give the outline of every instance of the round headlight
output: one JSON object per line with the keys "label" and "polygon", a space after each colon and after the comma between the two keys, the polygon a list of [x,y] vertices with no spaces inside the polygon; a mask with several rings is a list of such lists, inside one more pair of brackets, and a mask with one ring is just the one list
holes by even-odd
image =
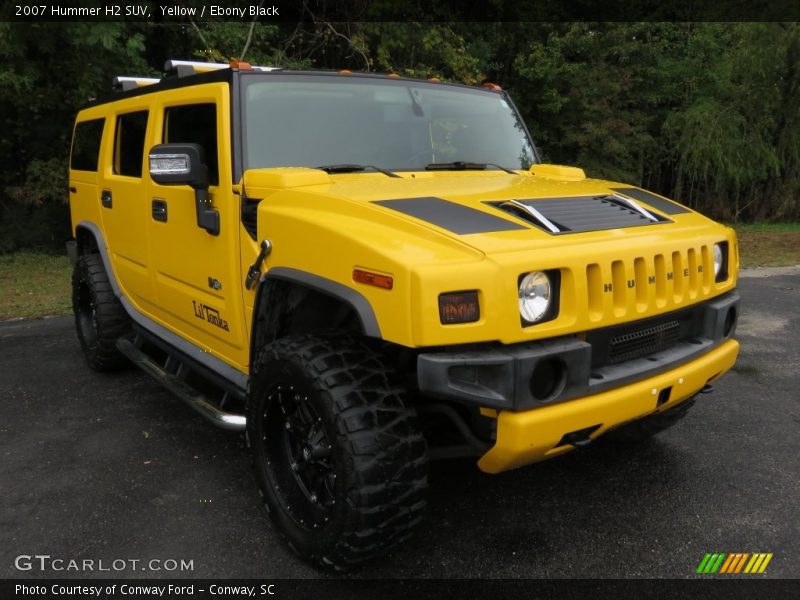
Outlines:
{"label": "round headlight", "polygon": [[722,248],[720,244],[714,244],[713,248],[714,272],[715,278],[718,276],[723,265],[723,252]]}
{"label": "round headlight", "polygon": [[552,296],[551,283],[549,278],[546,273],[539,271],[534,271],[524,276],[520,282],[519,289],[519,305],[520,313],[523,319],[528,322],[536,322],[542,319],[547,312],[551,302]]}

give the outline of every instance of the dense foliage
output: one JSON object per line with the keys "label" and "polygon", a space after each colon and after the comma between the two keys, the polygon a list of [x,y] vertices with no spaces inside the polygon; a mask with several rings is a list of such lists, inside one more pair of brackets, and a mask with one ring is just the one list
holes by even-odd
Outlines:
{"label": "dense foliage", "polygon": [[499,23],[329,22],[311,15],[301,23],[247,24],[219,22],[175,24],[145,23],[0,23],[0,203],[0,252],[23,246],[60,246],[69,235],[66,202],[66,162],[75,110],[88,98],[106,91],[114,74],[156,75],[167,58],[225,60],[242,57],[256,64],[388,72],[476,84],[492,80],[512,93],[547,161],[583,166],[590,175],[639,184],[726,220],[800,219],[800,23]]}

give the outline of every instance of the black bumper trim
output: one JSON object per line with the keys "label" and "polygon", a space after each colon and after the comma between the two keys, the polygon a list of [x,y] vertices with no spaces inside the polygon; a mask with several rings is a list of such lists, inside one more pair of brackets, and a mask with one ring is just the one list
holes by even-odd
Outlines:
{"label": "black bumper trim", "polygon": [[[740,296],[734,291],[703,304],[702,334],[688,340],[679,342],[670,348],[618,364],[592,368],[592,345],[573,336],[540,341],[459,352],[423,353],[417,357],[417,378],[420,392],[431,397],[497,409],[524,410],[598,393],[652,376],[684,364],[711,350],[735,334],[735,326]],[[537,364],[544,359],[558,359],[565,368],[565,378],[557,393],[543,402],[535,398],[531,392],[531,376]]]}

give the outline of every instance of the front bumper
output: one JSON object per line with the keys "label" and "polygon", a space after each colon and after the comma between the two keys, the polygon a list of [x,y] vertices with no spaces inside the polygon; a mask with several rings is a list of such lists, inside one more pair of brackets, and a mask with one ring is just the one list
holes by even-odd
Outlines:
{"label": "front bumper", "polygon": [[495,445],[479,460],[478,467],[486,473],[497,473],[553,457],[571,450],[574,446],[564,440],[571,432],[592,430],[591,438],[595,438],[612,428],[655,412],[667,410],[694,396],[706,385],[730,369],[735,363],[739,349],[738,341],[728,339],[707,353],[685,364],[647,379],[586,397],[521,412],[506,410],[499,412],[497,419],[497,437]]}
{"label": "front bumper", "polygon": [[[740,296],[734,291],[704,303],[647,320],[630,323],[623,326],[589,331],[585,340],[572,336],[505,346],[488,346],[456,352],[433,352],[420,354],[417,358],[417,377],[419,389],[426,396],[501,410],[521,411],[585,397],[645,379],[695,360],[718,346],[734,335]],[[666,324],[675,326],[676,341],[652,351],[640,348],[629,360],[607,361],[609,339],[625,340],[631,330],[634,337],[644,331],[652,332],[653,342],[661,334],[658,328]]]}

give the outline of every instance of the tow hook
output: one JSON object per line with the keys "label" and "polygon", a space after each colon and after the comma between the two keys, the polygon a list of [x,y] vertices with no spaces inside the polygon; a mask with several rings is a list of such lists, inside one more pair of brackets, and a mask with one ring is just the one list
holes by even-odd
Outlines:
{"label": "tow hook", "polygon": [[571,433],[564,436],[564,442],[573,446],[577,448],[584,448],[589,446],[593,442],[592,438],[584,434],[579,432],[574,432],[576,433]]}
{"label": "tow hook", "polygon": [[600,424],[599,424],[565,434],[559,443],[556,447],[566,445],[571,445],[577,449],[588,447],[593,441],[591,434],[600,427]]}

